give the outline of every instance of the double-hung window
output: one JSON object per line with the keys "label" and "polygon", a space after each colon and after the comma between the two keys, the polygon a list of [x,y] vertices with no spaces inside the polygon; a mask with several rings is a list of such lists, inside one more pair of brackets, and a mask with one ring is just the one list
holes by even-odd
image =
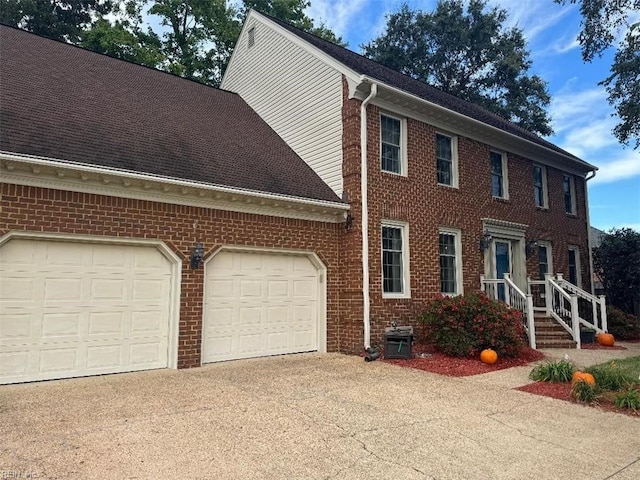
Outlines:
{"label": "double-hung window", "polygon": [[382,283],[384,296],[393,297],[398,297],[407,296],[409,291],[408,284],[408,243],[407,224],[393,223],[382,224]]}
{"label": "double-hung window", "polygon": [[456,295],[462,293],[462,281],[461,248],[460,232],[454,230],[442,229],[439,233],[439,253],[440,275],[440,290],[442,294],[449,295]]}
{"label": "double-hung window", "polygon": [[403,174],[403,120],[398,119],[387,115],[380,115],[381,146],[381,169],[384,171],[397,174]]}
{"label": "double-hung window", "polygon": [[574,179],[572,175],[563,174],[563,191],[564,197],[565,213],[573,215],[576,213],[575,202],[575,188]]}
{"label": "double-hung window", "polygon": [[490,155],[491,170],[492,192],[492,197],[507,199],[508,197],[507,184],[507,174],[506,155],[491,150]]}
{"label": "double-hung window", "polygon": [[458,186],[457,175],[457,162],[456,141],[454,137],[438,133],[436,136],[436,151],[437,173],[437,180],[438,184],[456,187]]}
{"label": "double-hung window", "polygon": [[574,246],[568,246],[568,266],[569,282],[581,288],[581,279],[580,264],[579,251],[578,247]]}
{"label": "double-hung window", "polygon": [[535,205],[540,208],[548,208],[548,198],[546,182],[546,167],[539,165],[533,165],[533,174],[534,196]]}

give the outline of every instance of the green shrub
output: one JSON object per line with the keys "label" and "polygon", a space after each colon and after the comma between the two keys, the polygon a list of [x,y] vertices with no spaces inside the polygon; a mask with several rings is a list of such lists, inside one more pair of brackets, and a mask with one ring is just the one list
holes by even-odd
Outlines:
{"label": "green shrub", "polygon": [[607,328],[609,333],[612,333],[617,340],[635,340],[640,339],[640,319],[617,308],[612,306],[607,306]]}
{"label": "green shrub", "polygon": [[621,408],[630,409],[634,411],[640,410],[640,391],[630,388],[625,392],[616,396],[614,400],[615,404],[617,408]]}
{"label": "green shrub", "polygon": [[624,389],[637,382],[637,379],[629,372],[617,367],[615,361],[606,364],[594,366],[586,369],[585,371],[592,374],[594,377],[598,386],[604,390],[619,391]]}
{"label": "green shrub", "polygon": [[440,351],[448,355],[461,357],[476,356],[484,349],[491,348],[504,357],[516,357],[524,345],[525,332],[521,312],[508,308],[504,303],[490,299],[481,293],[473,293],[463,296],[450,297],[439,295],[427,305],[426,309],[419,319],[427,339],[432,341]]}
{"label": "green shrub", "polygon": [[571,396],[578,401],[584,403],[591,403],[595,401],[598,396],[598,392],[597,387],[595,387],[583,380],[580,380],[572,384]]}
{"label": "green shrub", "polygon": [[563,383],[572,381],[572,376],[576,369],[572,363],[562,359],[561,361],[551,362],[536,366],[529,375],[532,380],[556,383]]}

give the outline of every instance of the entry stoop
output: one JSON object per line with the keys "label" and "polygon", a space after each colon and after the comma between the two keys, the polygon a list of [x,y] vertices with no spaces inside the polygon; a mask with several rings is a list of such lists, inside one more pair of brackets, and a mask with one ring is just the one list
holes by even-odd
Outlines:
{"label": "entry stoop", "polygon": [[534,321],[535,323],[536,345],[536,349],[557,348],[576,348],[577,344],[566,330],[552,318],[542,315],[536,314]]}

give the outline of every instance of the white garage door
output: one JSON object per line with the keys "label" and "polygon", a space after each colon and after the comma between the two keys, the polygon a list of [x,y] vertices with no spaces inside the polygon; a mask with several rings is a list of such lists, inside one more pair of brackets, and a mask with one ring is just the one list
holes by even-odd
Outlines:
{"label": "white garage door", "polygon": [[222,251],[206,264],[205,311],[203,330],[203,363],[235,359],[319,350],[318,320],[319,316],[319,272],[307,256],[272,253],[260,253],[233,251]]}
{"label": "white garage door", "polygon": [[14,238],[0,246],[0,383],[9,383],[120,372],[167,367],[168,362],[169,305],[171,294],[171,262],[154,247],[64,242]]}

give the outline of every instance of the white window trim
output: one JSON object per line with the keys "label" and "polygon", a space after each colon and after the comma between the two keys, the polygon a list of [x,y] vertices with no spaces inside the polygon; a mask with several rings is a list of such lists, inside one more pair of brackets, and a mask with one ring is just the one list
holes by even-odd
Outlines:
{"label": "white window trim", "polygon": [[[575,180],[574,175],[567,173],[563,173],[563,209],[565,210],[565,214],[574,216],[577,215],[576,190],[575,189]],[[565,176],[569,178],[570,191],[571,197],[571,212],[567,212],[564,203],[564,180]]]}
{"label": "white window trim", "polygon": [[[491,148],[490,153],[495,153],[501,155],[502,176],[503,186],[502,184],[503,195],[500,197],[495,196],[492,191],[493,198],[497,198],[505,200],[509,200],[509,187],[508,164],[508,158],[506,152],[500,151]],[[492,190],[493,190],[492,184],[491,186]]]}
{"label": "white window trim", "polygon": [[[409,249],[409,224],[405,222],[393,220],[382,220],[380,230],[381,235],[380,240],[380,255],[381,277],[381,288],[383,299],[407,298],[411,298],[410,285],[410,267],[409,260],[410,256]],[[402,237],[402,293],[388,293],[384,292],[384,274],[383,267],[382,228],[385,227],[400,228]]]}
{"label": "white window trim", "polygon": [[[462,264],[463,262],[461,232],[461,230],[448,227],[443,227],[439,229],[438,235],[443,234],[453,235],[455,239],[455,261],[456,283],[456,291],[454,294],[441,292],[442,295],[451,296],[464,295],[463,268]],[[438,261],[440,254],[438,249],[438,251]],[[439,242],[439,236],[438,238],[438,244]]]}
{"label": "white window trim", "polygon": [[[547,175],[547,170],[546,166],[535,162],[534,167],[539,167],[541,170],[541,176],[543,196],[543,205],[540,206],[536,205],[536,208],[548,210],[549,206],[548,198]],[[534,179],[535,182],[535,176]],[[535,184],[534,187],[535,189]]]}
{"label": "white window trim", "polygon": [[[407,128],[407,120],[406,118],[391,114],[385,111],[381,111],[379,117],[379,158],[380,162],[379,167],[381,172],[392,175],[402,176],[406,177],[408,169],[407,152],[408,139]],[[400,172],[393,172],[382,168],[382,121],[382,116],[397,120],[400,122],[400,150],[399,154],[400,168]]]}
{"label": "white window trim", "polygon": [[[578,246],[572,245],[568,245],[568,251],[575,251],[576,269],[576,277],[577,287],[582,288],[581,264],[580,254],[580,250]],[[569,267],[569,260],[567,257],[567,276],[566,280],[570,282]]]}
{"label": "white window trim", "polygon": [[[452,161],[452,181],[451,185],[439,183],[438,181],[437,185],[452,188],[459,188],[458,171],[458,136],[444,131],[436,130],[434,140],[434,142],[438,134],[440,135],[448,137],[451,139]],[[436,180],[437,178],[437,152],[436,154],[435,162],[436,170]]]}

